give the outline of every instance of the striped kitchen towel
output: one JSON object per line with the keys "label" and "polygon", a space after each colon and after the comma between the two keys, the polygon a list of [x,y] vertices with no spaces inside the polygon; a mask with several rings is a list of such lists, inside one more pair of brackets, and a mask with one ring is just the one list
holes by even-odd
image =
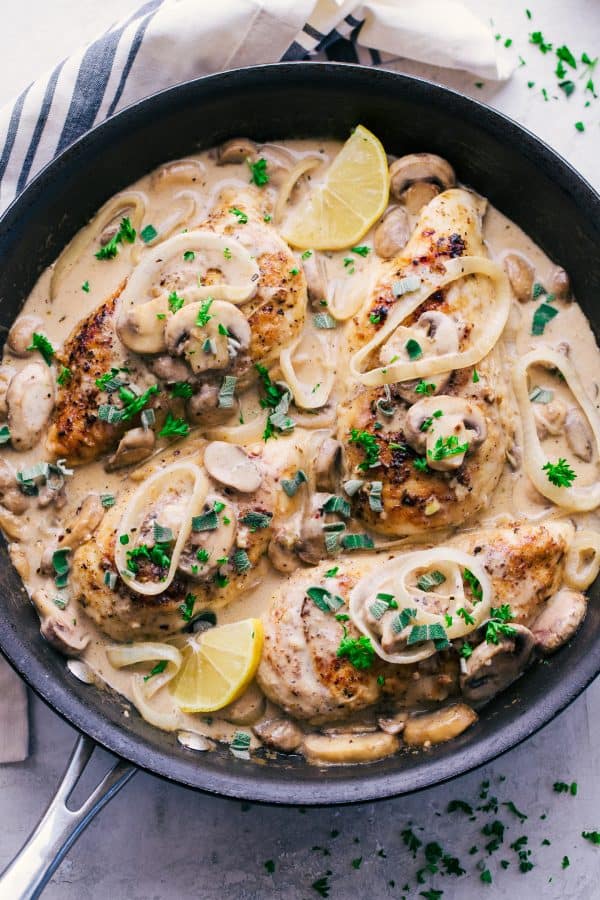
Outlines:
{"label": "striped kitchen towel", "polygon": [[[86,47],[58,64],[53,71],[28,86],[14,102],[0,111],[0,211],[7,207],[38,170],[90,128],[132,102],[171,85],[217,71],[266,62],[325,59],[399,69],[406,58],[443,67],[468,70],[484,78],[505,79],[512,71],[506,56],[499,57],[493,34],[462,3],[452,0],[221,0],[215,3],[204,0],[147,0],[134,14],[116,24]],[[25,759],[28,745],[26,695],[24,686],[0,657],[0,763]]]}

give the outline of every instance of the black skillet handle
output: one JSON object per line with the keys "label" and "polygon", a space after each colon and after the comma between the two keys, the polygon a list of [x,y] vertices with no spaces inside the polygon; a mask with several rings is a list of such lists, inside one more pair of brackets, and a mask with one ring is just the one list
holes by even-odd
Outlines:
{"label": "black skillet handle", "polygon": [[0,876],[0,897],[12,900],[32,900],[38,898],[64,857],[89,823],[132,777],[138,769],[122,760],[117,762],[78,809],[72,810],[67,806],[67,802],[94,751],[95,743],[88,738],[80,735],[62,779],[55,794],[41,819],[24,846]]}

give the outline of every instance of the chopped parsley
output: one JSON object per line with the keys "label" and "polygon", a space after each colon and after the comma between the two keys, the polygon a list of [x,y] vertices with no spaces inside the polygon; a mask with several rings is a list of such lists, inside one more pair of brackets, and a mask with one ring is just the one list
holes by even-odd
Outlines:
{"label": "chopped parsley", "polygon": [[213,298],[207,298],[207,300],[203,302],[200,308],[196,319],[196,323],[198,327],[205,327],[209,320],[213,317],[209,314],[209,310],[213,302]]}
{"label": "chopped parsley", "polygon": [[155,227],[151,223],[142,229],[140,233],[140,237],[144,243],[148,243],[152,241],[157,237],[158,233]]}
{"label": "chopped parsley", "polygon": [[90,291],[90,288],[89,281],[87,280],[81,285],[81,290],[87,293],[91,292]]}
{"label": "chopped parsley", "polygon": [[184,252],[183,257],[184,261],[189,262],[191,262],[195,260],[195,252],[190,250],[188,250]]}
{"label": "chopped parsley", "polygon": [[124,242],[133,243],[136,237],[136,231],[132,226],[129,218],[125,217],[122,219],[117,232],[108,242],[95,253],[95,257],[100,260],[112,259],[117,256],[119,249],[119,245]]}
{"label": "chopped parsley", "polygon": [[183,306],[185,301],[184,298],[179,296],[175,290],[169,294],[168,299],[168,305],[171,312],[175,313],[180,310]]}
{"label": "chopped parsley", "polygon": [[50,341],[45,335],[34,332],[32,336],[32,343],[27,348],[28,351],[33,351],[37,350],[42,356],[47,365],[51,366],[55,351]]}
{"label": "chopped parsley", "polygon": [[72,377],[72,373],[69,367],[62,366],[60,371],[57,377],[57,383],[61,386],[65,385]]}
{"label": "chopped parsley", "polygon": [[360,245],[351,248],[351,252],[352,252],[364,258],[371,252],[371,248],[365,245]]}
{"label": "chopped parsley", "polygon": [[166,669],[167,665],[167,660],[161,660],[152,668],[148,675],[144,676],[143,680],[145,682],[157,675],[162,673]]}
{"label": "chopped parsley", "polygon": [[187,382],[175,382],[174,384],[170,385],[169,390],[173,397],[179,397],[183,399],[190,399],[193,394],[192,386]]}
{"label": "chopped parsley", "polygon": [[583,838],[593,844],[593,845],[600,846],[600,831],[593,830],[595,831],[585,831],[581,833]]}
{"label": "chopped parsley", "polygon": [[182,418],[175,418],[169,410],[165,423],[162,428],[158,433],[160,437],[165,437],[186,436],[190,430],[189,424]]}
{"label": "chopped parsley", "polygon": [[336,657],[345,658],[358,670],[365,670],[369,668],[373,665],[376,655],[370,639],[366,636],[362,635],[358,638],[349,637],[345,626],[343,624],[343,637],[337,649]]}
{"label": "chopped parsley", "polygon": [[351,431],[351,436],[349,442],[360,446],[364,454],[364,460],[357,465],[359,469],[364,470],[375,467],[380,465],[379,457],[380,453],[380,448],[376,438],[373,434],[353,428]]}
{"label": "chopped parsley", "polygon": [[237,218],[239,224],[247,224],[248,220],[248,215],[236,207],[229,208],[229,212]]}
{"label": "chopped parsley", "polygon": [[570,487],[577,476],[576,474],[564,458],[559,458],[557,463],[554,464],[548,461],[541,469],[547,473],[548,480],[554,485],[558,487]]}
{"label": "chopped parsley", "polygon": [[192,618],[196,598],[192,593],[188,593],[185,598],[184,602],[180,605],[179,609],[181,613],[182,617],[185,622],[190,622]]}
{"label": "chopped parsley", "polygon": [[419,394],[427,396],[432,395],[436,389],[436,385],[433,383],[427,382],[421,379],[417,384],[414,389],[416,394]]}
{"label": "chopped parsley", "polygon": [[265,158],[261,158],[253,163],[248,159],[247,161],[251,174],[250,182],[260,187],[266,185],[269,181],[269,175],[267,171],[267,161]]}
{"label": "chopped parsley", "polygon": [[510,637],[516,633],[516,629],[508,623],[513,617],[512,611],[509,604],[504,604],[497,608],[491,607],[491,618],[487,621],[485,638],[486,642],[496,645],[498,644],[501,636]]}
{"label": "chopped parsley", "polygon": [[427,454],[432,460],[437,461],[460,455],[468,451],[469,445],[467,441],[461,445],[456,435],[451,435],[447,437],[439,437],[436,441],[433,450],[428,450]]}
{"label": "chopped parsley", "polygon": [[422,349],[419,343],[411,338],[404,344],[410,359],[413,360],[419,359],[422,355]]}

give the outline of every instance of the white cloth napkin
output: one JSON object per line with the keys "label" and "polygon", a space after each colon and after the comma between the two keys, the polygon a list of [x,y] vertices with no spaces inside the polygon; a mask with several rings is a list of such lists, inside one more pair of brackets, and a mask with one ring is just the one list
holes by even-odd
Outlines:
{"label": "white cloth napkin", "polygon": [[[26,88],[14,102],[0,110],[0,211],[8,205],[38,170],[88,129],[133,101],[173,84],[224,69],[282,60],[330,59],[399,69],[402,58],[458,69],[465,69],[487,79],[506,79],[512,71],[506,57],[500,57],[491,31],[457,0],[261,0],[149,0],[134,13]],[[27,716],[25,688],[0,657],[0,763],[24,759],[27,753]]]}

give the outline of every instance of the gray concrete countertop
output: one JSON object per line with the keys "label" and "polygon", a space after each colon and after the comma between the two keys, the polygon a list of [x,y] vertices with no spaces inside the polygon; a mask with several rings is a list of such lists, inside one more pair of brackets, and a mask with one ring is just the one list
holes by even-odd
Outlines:
{"label": "gray concrete countertop", "polygon": [[[600,681],[596,683],[564,713],[539,734],[489,766],[447,784],[406,798],[350,808],[307,810],[260,807],[203,796],[139,773],[85,832],[43,895],[51,900],[167,900],[200,896],[204,900],[306,900],[320,896],[311,885],[329,871],[330,899],[423,897],[438,900],[431,888],[443,891],[443,900],[544,897],[548,900],[581,900],[600,895],[600,849],[582,838],[581,831],[600,830],[600,721]],[[527,43],[527,31],[541,29],[546,39],[594,57],[600,50],[600,8],[595,0],[531,2],[532,22],[526,20],[524,5],[468,0],[479,15],[492,17],[496,30],[514,43],[506,52],[522,55],[526,62],[508,84],[476,86],[474,77],[406,62],[400,68],[447,84],[485,101],[512,116],[553,145],[596,186],[600,187],[599,105],[585,108],[578,96],[556,99],[552,62]],[[55,61],[138,5],[138,0],[53,0],[23,0],[5,9],[0,37],[0,105]],[[0,767],[0,869],[20,847],[42,812],[67,761],[75,739],[74,731],[35,698],[31,705],[32,741],[30,758],[23,764]],[[430,875],[422,886],[415,882],[415,871],[424,865],[422,846],[415,861],[401,834],[409,827],[422,843],[437,842],[468,871],[462,877]],[[480,829],[497,819],[506,825],[503,847],[489,857],[483,848],[490,839]],[[521,874],[516,852],[509,845],[526,834],[534,868]],[[449,801],[455,799],[487,808],[473,821],[463,812],[445,813]],[[491,798],[512,803],[529,818],[523,822],[505,805],[495,813]],[[91,772],[98,775],[110,762],[109,754],[97,753]],[[578,784],[577,796],[552,790],[556,781]],[[482,882],[476,864],[483,859],[494,879],[490,886]],[[489,780],[487,797],[480,799],[481,783]],[[585,120],[586,132],[579,134],[573,124]],[[546,86],[551,98],[545,103],[539,90]],[[263,863],[272,859],[275,871],[270,875]]]}

